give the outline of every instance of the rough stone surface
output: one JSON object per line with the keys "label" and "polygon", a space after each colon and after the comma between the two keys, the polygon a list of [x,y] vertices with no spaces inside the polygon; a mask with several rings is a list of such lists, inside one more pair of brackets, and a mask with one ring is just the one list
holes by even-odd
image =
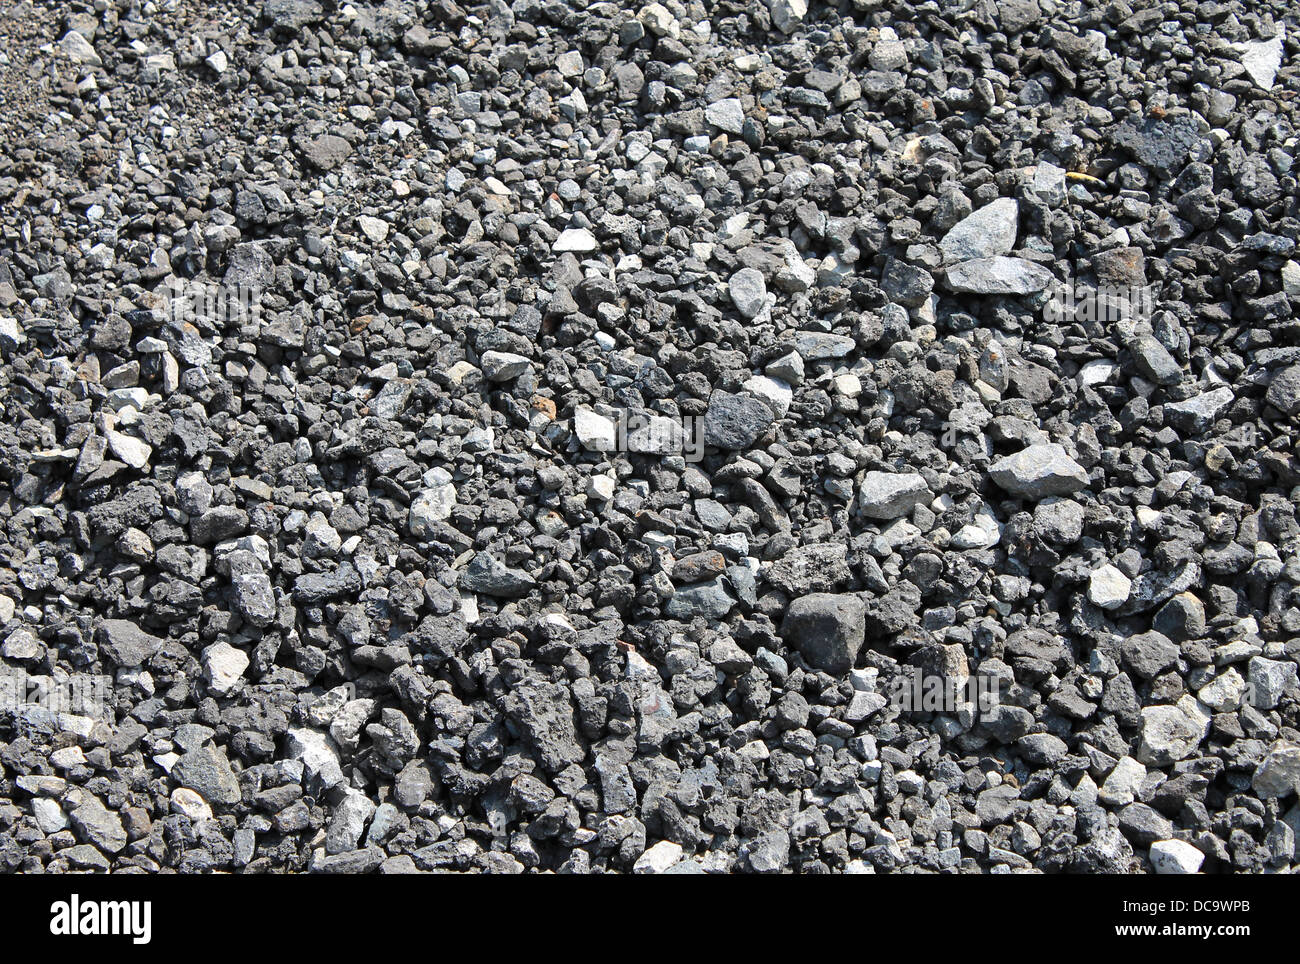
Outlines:
{"label": "rough stone surface", "polygon": [[757,3],[168,0],[161,3],[10,4],[1,20],[0,335],[0,872],[14,874],[530,873],[1204,873],[1295,874],[1300,716],[1300,256],[1297,252],[1295,9],[1281,0],[1109,4],[763,0]]}
{"label": "rough stone surface", "polygon": [[835,675],[842,675],[852,667],[865,638],[865,604],[857,596],[815,593],[795,599],[787,609],[781,628],[782,636],[797,649],[812,666]]}

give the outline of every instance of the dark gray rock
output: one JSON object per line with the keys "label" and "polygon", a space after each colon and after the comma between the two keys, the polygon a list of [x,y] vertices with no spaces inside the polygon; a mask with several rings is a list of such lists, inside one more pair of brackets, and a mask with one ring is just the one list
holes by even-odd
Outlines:
{"label": "dark gray rock", "polygon": [[851,669],[865,638],[865,605],[858,596],[843,594],[814,593],[791,601],[781,625],[781,634],[788,644],[797,649],[812,666],[839,676]]}

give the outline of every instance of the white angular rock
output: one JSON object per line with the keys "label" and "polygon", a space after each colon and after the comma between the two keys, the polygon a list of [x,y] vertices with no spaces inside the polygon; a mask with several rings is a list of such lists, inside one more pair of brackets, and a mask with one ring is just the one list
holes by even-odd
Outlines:
{"label": "white angular rock", "polygon": [[388,222],[372,216],[362,215],[357,218],[358,226],[364,235],[374,243],[384,242],[390,230]]}
{"label": "white angular rock", "polygon": [[574,430],[582,446],[588,450],[602,452],[615,450],[616,442],[616,426],[614,422],[587,408],[577,408],[574,417]]}
{"label": "white angular rock", "polygon": [[76,63],[98,66],[102,64],[101,59],[89,41],[81,34],[74,30],[69,30],[59,42],[59,46],[63,53]]}
{"label": "white angular rock", "polygon": [[947,270],[944,279],[950,290],[977,294],[996,295],[1029,295],[1047,288],[1055,281],[1052,273],[1040,265],[1023,259],[1004,256],[993,256],[954,263]]}
{"label": "white angular rock", "polygon": [[1166,766],[1186,758],[1197,748],[1208,733],[1211,715],[1207,708],[1190,696],[1185,696],[1175,705],[1160,705],[1144,707],[1141,712],[1140,742],[1134,756],[1143,764],[1158,766]]}
{"label": "white angular rock", "polygon": [[950,544],[956,549],[963,550],[991,548],[1000,541],[1002,529],[1001,525],[988,507],[983,506],[970,524],[965,525],[953,536]]}
{"label": "white angular rock", "polygon": [[1131,581],[1122,571],[1110,564],[1105,564],[1091,574],[1087,596],[1090,602],[1103,609],[1110,610],[1118,608],[1126,602],[1131,590]]}
{"label": "white angular rock", "polygon": [[345,780],[336,750],[332,740],[325,733],[305,727],[291,727],[287,733],[285,749],[287,758],[302,761],[308,779],[319,782],[328,790]]}
{"label": "white angular rock", "polygon": [[1250,659],[1248,666],[1248,689],[1250,696],[1250,704],[1257,709],[1262,710],[1275,709],[1287,691],[1296,684],[1298,667],[1294,662],[1279,660],[1272,660],[1257,656]]}
{"label": "white angular rock", "polygon": [[671,841],[665,840],[657,843],[648,849],[638,858],[633,867],[634,873],[641,874],[651,874],[662,873],[680,861],[684,852],[682,846]]}
{"label": "white angular rock", "polygon": [[787,414],[793,399],[793,391],[790,385],[779,379],[763,375],[750,377],[743,385],[744,389],[764,401],[778,418],[783,418]]}
{"label": "white angular rock", "polygon": [[132,436],[113,430],[106,432],[109,450],[123,463],[134,469],[140,470],[145,468],[148,464],[152,454],[152,448],[145,442]]}
{"label": "white angular rock", "polygon": [[200,794],[189,788],[181,787],[173,791],[170,799],[172,810],[185,816],[193,823],[197,824],[212,819],[213,813],[209,805]]}
{"label": "white angular rock", "polygon": [[759,271],[753,268],[743,268],[732,275],[728,283],[728,291],[733,303],[742,316],[748,319],[756,317],[766,305],[767,293],[765,279]]}
{"label": "white angular rock", "polygon": [[714,126],[728,133],[735,134],[740,134],[745,120],[743,108],[740,100],[736,98],[728,98],[714,102],[705,108],[705,120]]}
{"label": "white angular rock", "polygon": [[220,696],[228,695],[238,684],[250,662],[249,656],[243,651],[224,641],[220,641],[209,646],[203,650],[202,657],[205,679],[210,690]]}
{"label": "white angular rock", "polygon": [[572,228],[563,230],[552,247],[553,253],[563,253],[567,252],[582,253],[590,252],[597,249],[598,243],[590,231],[584,228]]}
{"label": "white angular rock", "polygon": [[1197,693],[1197,698],[1214,712],[1233,712],[1239,709],[1248,690],[1248,685],[1235,668],[1230,668],[1221,673],[1203,687]]}
{"label": "white angular rock", "polygon": [[423,491],[413,499],[410,506],[408,524],[413,537],[426,539],[434,533],[437,523],[449,518],[457,502],[457,490],[450,480],[450,476],[443,472],[447,480]]}
{"label": "white angular rock", "polygon": [[616,488],[616,480],[608,474],[600,473],[594,475],[589,478],[586,491],[588,496],[603,502],[613,498]]}
{"label": "white angular rock", "polygon": [[683,452],[685,437],[681,423],[674,419],[662,416],[648,415],[638,419],[628,427],[627,444],[628,450],[635,453],[662,456],[675,455]]}
{"label": "white angular rock", "polygon": [[652,3],[641,9],[638,18],[646,29],[658,37],[668,36],[674,38],[678,36],[680,28],[674,16],[666,7],[659,3]]}
{"label": "white angular rock", "polygon": [[1241,55],[1241,64],[1254,83],[1262,89],[1271,90],[1282,61],[1284,40],[1283,35],[1279,29],[1279,35],[1268,40],[1237,45]]}
{"label": "white angular rock", "polygon": [[858,509],[861,514],[869,519],[886,520],[898,518],[907,514],[914,506],[930,501],[933,496],[924,478],[917,473],[892,473],[873,471],[865,474],[858,493]]}
{"label": "white angular rock", "polygon": [[990,468],[990,475],[994,482],[1013,495],[1035,500],[1050,496],[1067,495],[1088,486],[1088,476],[1085,470],[1069,456],[1063,447],[1056,443],[1044,443],[1029,446],[1017,453],[997,460]]}
{"label": "white angular rock", "polygon": [[1270,798],[1281,798],[1293,794],[1300,794],[1300,745],[1283,741],[1278,741],[1272,745],[1264,758],[1257,767],[1252,779],[1252,787],[1260,796]]}
{"label": "white angular rock", "polygon": [[792,33],[804,19],[808,12],[807,0],[767,0],[772,19],[773,25],[783,33]]}
{"label": "white angular rock", "polygon": [[1089,386],[1106,383],[1120,371],[1118,364],[1107,359],[1098,359],[1087,363],[1081,367],[1078,377],[1081,386]]}
{"label": "white angular rock", "polygon": [[48,835],[67,828],[71,823],[58,801],[50,798],[38,797],[32,800],[33,815],[39,828],[44,833]]}
{"label": "white angular rock", "polygon": [[1282,267],[1280,271],[1284,292],[1290,297],[1300,296],[1300,263],[1293,261],[1288,261]]}
{"label": "white angular rock", "polygon": [[1154,842],[1149,849],[1149,859],[1156,873],[1162,875],[1176,875],[1197,874],[1204,860],[1204,854],[1189,843],[1179,840],[1172,839]]}
{"label": "white angular rock", "polygon": [[1140,761],[1128,756],[1121,758],[1102,784],[1097,796],[1099,801],[1110,806],[1121,807],[1133,802],[1147,774],[1146,768]]}

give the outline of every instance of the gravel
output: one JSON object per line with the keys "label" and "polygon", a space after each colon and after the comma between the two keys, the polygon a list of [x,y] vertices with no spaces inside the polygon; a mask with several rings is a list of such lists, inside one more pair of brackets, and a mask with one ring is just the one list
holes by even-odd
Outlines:
{"label": "gravel", "polygon": [[59,6],[18,3],[1,22],[4,98],[0,228],[0,869],[8,872],[353,873],[1294,873],[1300,816],[1300,364],[1295,11],[1281,2],[1096,6],[1040,3],[540,3],[110,0]]}

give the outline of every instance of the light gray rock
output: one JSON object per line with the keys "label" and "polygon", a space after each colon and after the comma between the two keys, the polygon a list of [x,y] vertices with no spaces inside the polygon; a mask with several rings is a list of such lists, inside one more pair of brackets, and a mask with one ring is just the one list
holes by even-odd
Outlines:
{"label": "light gray rock", "polygon": [[436,530],[436,525],[450,517],[456,504],[457,491],[448,474],[444,471],[447,481],[434,485],[418,494],[412,501],[409,510],[408,525],[413,536],[418,539],[429,539]]}
{"label": "light gray rock", "polygon": [[766,284],[762,273],[753,268],[743,268],[732,275],[728,283],[728,292],[735,307],[745,318],[752,319],[762,311],[766,304],[767,294]]}
{"label": "light gray rock", "polygon": [[947,285],[952,291],[988,295],[1028,295],[1044,290],[1055,281],[1052,273],[1044,267],[1022,259],[999,256],[960,262],[949,267],[944,277]]}
{"label": "light gray rock", "polygon": [[946,264],[950,264],[1005,255],[1013,249],[1017,235],[1019,211],[1018,203],[1012,198],[999,198],[972,213],[952,227],[938,243]]}
{"label": "light gray rock", "polygon": [[1162,875],[1174,875],[1197,874],[1204,860],[1204,854],[1189,843],[1175,839],[1156,841],[1150,847],[1149,858],[1155,873]]}
{"label": "light gray rock", "polygon": [[1167,766],[1191,755],[1209,732],[1210,715],[1206,708],[1197,703],[1193,697],[1186,696],[1176,705],[1160,705],[1145,707],[1141,710],[1140,742],[1134,756],[1148,766]]}
{"label": "light gray rock", "polygon": [[783,33],[792,33],[802,22],[808,12],[808,5],[807,0],[768,0],[768,4],[774,26]]}
{"label": "light gray rock", "polygon": [[1269,659],[1257,656],[1250,659],[1248,666],[1248,675],[1250,702],[1256,709],[1267,710],[1276,708],[1287,691],[1296,686],[1298,667],[1294,662]]}
{"label": "light gray rock", "polygon": [[857,504],[859,512],[867,518],[881,520],[895,519],[908,514],[914,506],[931,501],[933,496],[924,478],[917,473],[892,473],[874,471],[866,473],[859,487]]}
{"label": "light gray rock", "polygon": [[83,802],[71,812],[71,824],[79,839],[106,854],[116,854],[124,848],[129,840],[119,815],[108,809],[96,798],[87,794]]}
{"label": "light gray rock", "polygon": [[1139,761],[1126,755],[1119,760],[1099,789],[1097,797],[1100,802],[1115,807],[1123,807],[1134,801],[1147,775],[1146,767]]}
{"label": "light gray rock", "polygon": [[1262,89],[1271,90],[1275,82],[1276,75],[1281,65],[1283,55],[1284,35],[1279,25],[1279,35],[1267,40],[1248,43],[1238,45],[1242,64],[1251,80]]}
{"label": "light gray rock", "polygon": [[327,855],[339,854],[355,850],[359,845],[366,826],[376,811],[376,805],[364,792],[348,787],[343,798],[335,807],[326,832],[325,845]]}
{"label": "light gray rock", "polygon": [[636,861],[633,867],[633,872],[637,874],[663,874],[682,859],[684,851],[681,845],[668,840],[664,840],[655,844],[644,852]]}
{"label": "light gray rock", "polygon": [[235,647],[224,641],[219,641],[204,649],[202,655],[205,679],[210,691],[219,696],[229,695],[237,686],[250,662],[249,656],[242,650]]}
{"label": "light gray rock", "polygon": [[76,63],[94,66],[102,66],[102,61],[92,45],[83,35],[75,30],[69,30],[62,38],[59,43],[60,50],[67,56]]}
{"label": "light gray rock", "polygon": [[1207,430],[1235,400],[1234,392],[1226,386],[1197,395],[1183,401],[1170,402],[1164,403],[1164,413],[1166,422],[1178,431],[1194,434],[1198,434]]}
{"label": "light gray rock", "polygon": [[331,789],[344,781],[336,746],[328,735],[321,731],[305,727],[290,727],[287,733],[285,744],[285,754],[288,759],[302,761],[306,778],[326,790]]}
{"label": "light gray rock", "polygon": [[738,98],[727,98],[715,102],[707,106],[705,110],[705,117],[708,123],[721,130],[731,134],[741,134],[745,119],[742,103]]}
{"label": "light gray rock", "polygon": [[1252,786],[1261,796],[1269,798],[1281,798],[1293,794],[1300,794],[1300,745],[1283,741],[1279,741],[1271,746],[1267,754],[1257,767],[1252,778]]}
{"label": "light gray rock", "polygon": [[1030,446],[1015,454],[998,459],[990,468],[990,476],[994,482],[1011,494],[1027,499],[1036,500],[1051,496],[1064,496],[1087,487],[1089,481],[1086,471],[1069,456],[1063,447],[1056,443],[1043,443]]}
{"label": "light gray rock", "polygon": [[480,357],[481,369],[487,381],[496,383],[510,381],[518,377],[528,370],[531,363],[529,359],[521,355],[509,352],[487,351]]}
{"label": "light gray rock", "polygon": [[574,429],[579,441],[586,450],[602,452],[611,451],[616,447],[616,427],[613,421],[589,409],[579,408],[574,413]]}
{"label": "light gray rock", "polygon": [[1109,610],[1117,608],[1127,601],[1131,588],[1131,580],[1121,571],[1113,565],[1107,564],[1093,571],[1090,577],[1088,592],[1088,600],[1100,608]]}
{"label": "light gray rock", "polygon": [[552,251],[557,254],[566,252],[583,253],[594,251],[598,248],[598,242],[592,233],[584,228],[572,228],[562,231],[552,247]]}

